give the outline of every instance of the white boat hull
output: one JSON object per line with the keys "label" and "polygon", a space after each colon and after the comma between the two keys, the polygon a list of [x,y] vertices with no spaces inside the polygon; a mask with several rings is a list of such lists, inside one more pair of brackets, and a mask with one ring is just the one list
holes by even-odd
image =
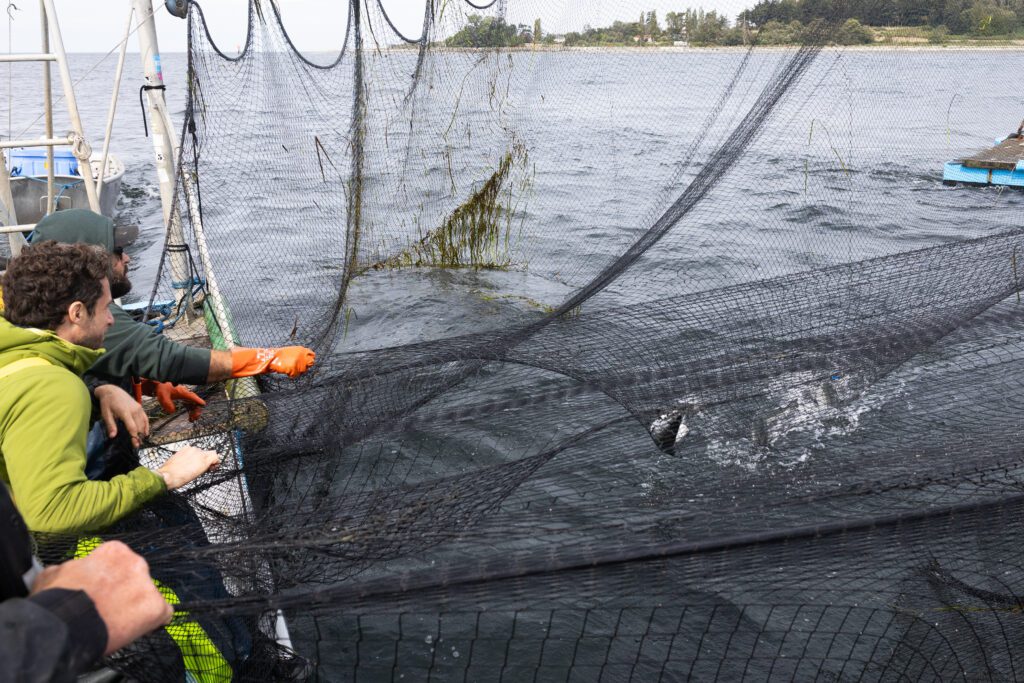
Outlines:
{"label": "white boat hull", "polygon": [[[42,219],[45,214],[47,195],[46,177],[31,176],[33,177],[12,177],[10,182],[16,216],[19,224],[33,224]],[[103,180],[103,188],[100,195],[100,208],[103,215],[113,219],[125,169],[122,161],[109,154]],[[76,208],[90,209],[89,202],[80,176],[55,175],[55,192],[57,210]],[[95,155],[90,161],[94,178],[98,175],[101,160]]]}

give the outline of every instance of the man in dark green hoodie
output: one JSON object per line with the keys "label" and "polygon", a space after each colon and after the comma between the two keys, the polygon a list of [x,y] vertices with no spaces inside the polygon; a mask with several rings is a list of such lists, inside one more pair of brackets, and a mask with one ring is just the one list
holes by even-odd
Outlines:
{"label": "man in dark green hoodie", "polygon": [[91,411],[89,392],[80,377],[103,354],[102,343],[113,319],[108,309],[111,300],[108,257],[92,247],[45,242],[26,247],[20,256],[11,261],[2,280],[4,314],[0,321],[0,477],[9,487],[16,504],[33,532],[72,533],[98,530],[116,522],[168,490],[180,487],[218,465],[219,458],[215,452],[186,447],[172,456],[155,472],[141,466],[107,481],[90,481],[85,477],[86,441]]}
{"label": "man in dark green hoodie", "polygon": [[[160,334],[151,326],[138,322],[116,304],[111,306],[114,323],[106,338],[107,351],[90,370],[90,375],[117,383],[131,378],[151,380],[147,385],[167,412],[174,412],[174,400],[182,400],[191,406],[202,405],[201,399],[190,391],[171,385],[186,384],[196,385],[267,373],[281,373],[293,378],[306,372],[315,362],[313,350],[299,346],[260,349],[235,347],[229,351],[199,348],[177,343]],[[33,232],[32,242],[53,240],[67,244],[83,243],[100,247],[111,255],[112,295],[116,300],[132,289],[126,270],[130,259],[123,249],[130,234],[114,227],[111,219],[85,209],[70,209],[53,213],[40,221]]]}

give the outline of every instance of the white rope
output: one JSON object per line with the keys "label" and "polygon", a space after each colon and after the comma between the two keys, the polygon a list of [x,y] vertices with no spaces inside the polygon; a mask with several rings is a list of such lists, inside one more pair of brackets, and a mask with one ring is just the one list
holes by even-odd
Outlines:
{"label": "white rope", "polygon": [[[85,138],[77,133],[73,132],[68,134],[68,139],[73,155],[80,161],[80,165],[83,169],[88,166],[89,159],[92,153],[92,149]],[[84,170],[81,175],[84,177]]]}

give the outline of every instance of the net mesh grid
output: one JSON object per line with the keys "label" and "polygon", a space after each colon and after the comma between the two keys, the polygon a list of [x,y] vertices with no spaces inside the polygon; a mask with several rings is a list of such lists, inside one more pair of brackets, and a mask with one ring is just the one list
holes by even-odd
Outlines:
{"label": "net mesh grid", "polygon": [[[246,346],[310,345],[319,353],[316,369],[298,381],[267,379],[261,393],[213,403],[197,426],[173,419],[159,428],[153,462],[191,436],[236,454],[224,468],[102,536],[123,539],[146,556],[156,577],[180,593],[179,619],[202,628],[238,679],[405,680],[1010,680],[1017,676],[1022,572],[1016,542],[1022,491],[1019,277],[1020,195],[993,189],[944,188],[936,175],[940,163],[980,148],[979,125],[1016,125],[1020,99],[991,85],[1020,72],[1020,52],[905,50],[836,48],[826,27],[801,46],[698,50],[447,47],[444,40],[484,19],[512,24],[600,16],[587,3],[426,3],[421,36],[400,33],[386,3],[353,0],[339,53],[307,56],[294,49],[274,2],[251,2],[247,43],[237,56],[219,50],[196,3],[189,14],[189,85],[175,215],[204,291],[205,320]],[[180,680],[184,669],[216,679],[220,659],[156,633],[110,661],[137,678]],[[182,273],[170,244],[152,297],[173,299]],[[274,642],[277,610],[287,619],[296,655]],[[623,2],[623,19],[646,9]],[[51,539],[54,557],[69,540]]]}

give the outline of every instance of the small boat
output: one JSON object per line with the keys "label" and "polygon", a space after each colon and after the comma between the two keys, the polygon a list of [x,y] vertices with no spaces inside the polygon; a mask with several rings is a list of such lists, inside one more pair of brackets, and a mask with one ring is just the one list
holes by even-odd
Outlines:
{"label": "small boat", "polygon": [[[35,224],[46,214],[47,194],[47,158],[45,148],[20,148],[9,151],[10,182],[15,211],[20,223]],[[83,182],[79,161],[68,147],[56,147],[54,151],[54,210],[74,208],[90,208]],[[108,154],[103,172],[103,181],[100,193],[100,208],[103,215],[113,219],[125,169],[124,165],[116,156]],[[91,174],[94,181],[99,175],[103,161],[101,153],[93,153],[90,157]]]}

